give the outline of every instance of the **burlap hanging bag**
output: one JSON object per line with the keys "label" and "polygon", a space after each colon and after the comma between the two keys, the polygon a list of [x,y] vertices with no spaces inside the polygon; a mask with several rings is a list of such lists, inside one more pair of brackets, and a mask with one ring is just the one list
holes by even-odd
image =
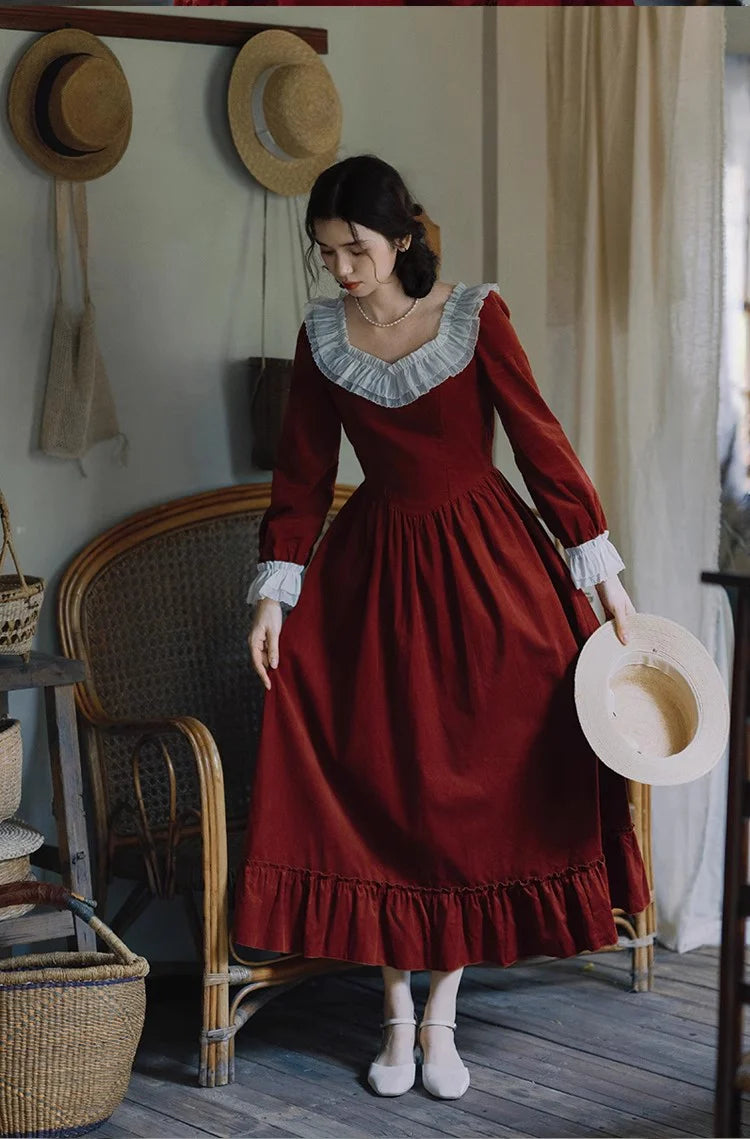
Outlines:
{"label": "burlap hanging bag", "polygon": [[[57,289],[48,375],[42,419],[40,446],[46,454],[80,461],[94,443],[121,435],[108,377],[97,341],[95,312],[90,293],[88,271],[88,224],[84,183],[69,183],[55,180],[55,220],[57,271]],[[72,202],[73,225],[72,229],[79,258],[83,291],[83,308],[78,316],[66,299],[66,251],[69,238],[69,198]]]}
{"label": "burlap hanging bag", "polygon": [[2,542],[0,549],[0,572],[8,550],[15,566],[16,573],[12,575],[0,575],[0,655],[20,655],[28,662],[44,595],[45,581],[40,578],[25,577],[22,573],[13,543],[10,519],[7,504],[4,497],[0,491],[0,523]]}

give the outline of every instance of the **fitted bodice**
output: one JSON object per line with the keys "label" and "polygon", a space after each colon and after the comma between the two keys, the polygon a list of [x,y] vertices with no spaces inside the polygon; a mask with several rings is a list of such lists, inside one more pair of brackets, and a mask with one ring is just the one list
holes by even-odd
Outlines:
{"label": "fitted bodice", "polygon": [[494,410],[489,392],[480,385],[476,361],[472,359],[459,374],[449,377],[412,402],[398,407],[382,407],[361,396],[333,386],[332,397],[339,411],[343,428],[351,442],[365,476],[365,492],[378,493],[402,506],[428,509],[452,498],[486,474],[492,463],[492,446],[494,427]]}
{"label": "fitted bodice", "polygon": [[487,284],[469,287],[459,282],[446,300],[436,336],[395,362],[387,362],[351,345],[347,337],[343,298],[313,302],[307,308],[305,325],[314,365],[328,381],[328,391],[365,474],[364,492],[379,494],[405,508],[428,509],[450,499],[485,475],[492,464],[494,413],[490,390],[482,384],[475,351],[480,325],[480,312],[486,295],[498,286]]}
{"label": "fitted bodice", "polygon": [[[351,345],[346,336],[342,299],[311,302],[298,335],[291,388],[273,478],[271,504],[260,525],[258,571],[247,600],[269,595],[294,606],[300,591],[301,577],[331,506],[337,474],[342,428],[350,439],[365,475],[326,534],[346,534],[345,518],[358,514],[356,503],[373,496],[376,508],[361,515],[411,542],[458,513],[468,525],[478,501],[488,494],[513,517],[521,514],[531,544],[550,542],[530,510],[492,462],[495,411],[499,415],[517,466],[543,522],[568,552],[574,581],[579,588],[603,581],[625,567],[609,538],[604,511],[594,487],[553,412],[544,402],[497,285],[456,286],[444,307],[437,336],[392,364]],[[484,549],[485,533],[475,533],[474,549]],[[398,514],[420,516],[401,525]],[[361,543],[356,543],[346,556],[357,557]]]}

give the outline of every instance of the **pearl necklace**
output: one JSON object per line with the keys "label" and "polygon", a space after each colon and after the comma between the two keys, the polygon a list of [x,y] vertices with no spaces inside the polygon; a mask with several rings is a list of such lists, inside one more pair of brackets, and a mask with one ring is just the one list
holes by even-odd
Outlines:
{"label": "pearl necklace", "polygon": [[400,317],[395,320],[388,322],[378,322],[369,317],[364,311],[358,298],[355,295],[354,300],[363,318],[369,323],[378,327],[391,327],[403,321],[416,307],[420,298],[414,298],[412,306]]}

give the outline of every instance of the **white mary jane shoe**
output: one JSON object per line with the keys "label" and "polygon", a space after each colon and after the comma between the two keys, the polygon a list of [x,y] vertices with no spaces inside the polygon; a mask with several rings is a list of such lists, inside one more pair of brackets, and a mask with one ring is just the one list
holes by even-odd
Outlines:
{"label": "white mary jane shoe", "polygon": [[[426,1090],[433,1096],[443,1099],[449,1099],[460,1098],[468,1089],[470,1082],[470,1074],[468,1068],[461,1062],[459,1067],[454,1064],[441,1064],[422,1062],[422,1083]],[[437,1019],[423,1019],[418,1027],[418,1034],[422,1027],[428,1025],[442,1025],[452,1030],[456,1029],[456,1023]]]}
{"label": "white mary jane shoe", "polygon": [[[368,1068],[368,1082],[377,1094],[384,1096],[395,1096],[403,1094],[414,1085],[416,1076],[416,1062],[394,1065],[384,1065],[373,1061]],[[384,1028],[389,1025],[402,1023],[416,1025],[416,1017],[394,1017],[381,1022],[380,1028]]]}

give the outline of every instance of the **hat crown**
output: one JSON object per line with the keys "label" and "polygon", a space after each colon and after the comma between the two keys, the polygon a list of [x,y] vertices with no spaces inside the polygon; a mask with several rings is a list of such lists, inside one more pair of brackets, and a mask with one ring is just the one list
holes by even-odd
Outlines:
{"label": "hat crown", "polygon": [[123,155],[130,137],[132,109],[127,79],[115,55],[99,38],[81,29],[61,28],[36,39],[18,62],[11,78],[8,95],[8,119],[15,138],[26,153],[44,170],[60,178],[81,181],[97,178],[111,170]]}
{"label": "hat crown", "polygon": [[268,77],[263,96],[263,110],[268,128],[278,146],[292,158],[308,158],[325,153],[336,146],[341,126],[341,105],[337,91],[327,71],[315,62],[293,62],[276,66]]}
{"label": "hat crown", "polygon": [[61,68],[52,83],[49,95],[48,112],[51,127],[59,140],[70,148],[91,153],[111,145],[128,127],[130,111],[130,96],[127,82],[120,68],[111,59],[82,54],[69,59]]}
{"label": "hat crown", "polygon": [[638,755],[658,758],[674,755],[685,750],[694,739],[698,730],[700,718],[700,707],[695,694],[680,670],[664,660],[653,661],[648,654],[625,654],[623,664],[613,672],[610,681],[614,727],[635,749]]}
{"label": "hat crown", "polygon": [[667,786],[691,781],[707,773],[719,760],[726,747],[729,734],[729,708],[726,685],[716,663],[701,641],[689,630],[662,616],[633,612],[627,619],[628,644],[623,646],[616,634],[614,618],[604,623],[589,636],[581,650],[575,671],[575,701],[581,726],[594,753],[611,769],[636,782]]}

